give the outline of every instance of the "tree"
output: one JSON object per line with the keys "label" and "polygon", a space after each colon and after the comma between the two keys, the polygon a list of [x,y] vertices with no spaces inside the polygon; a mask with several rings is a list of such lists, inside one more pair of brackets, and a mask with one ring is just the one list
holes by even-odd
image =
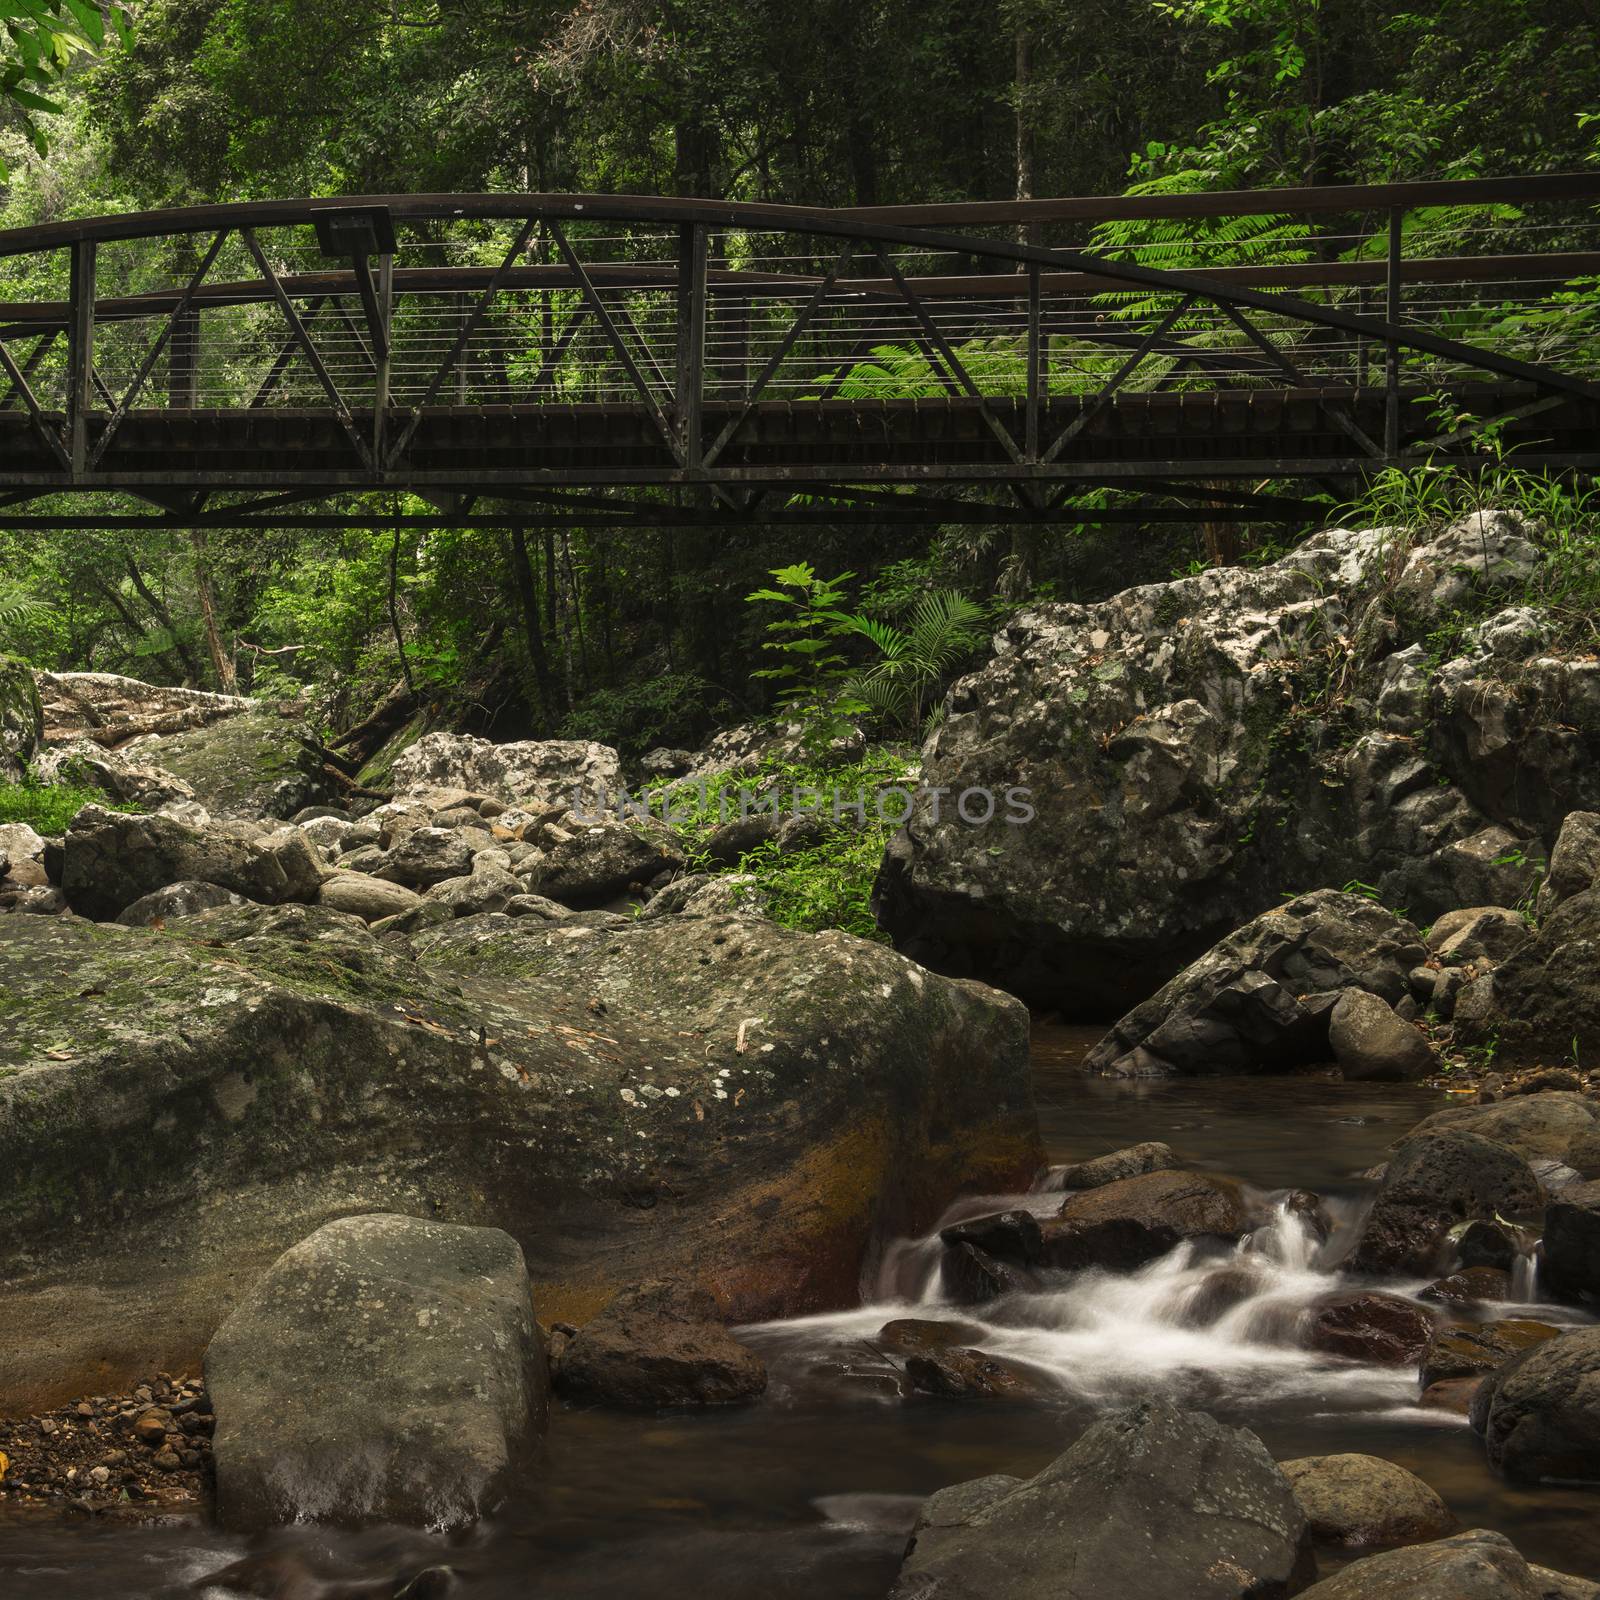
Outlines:
{"label": "tree", "polygon": [[[79,59],[103,48],[109,38],[127,41],[127,18],[122,4],[111,4],[104,12],[91,0],[8,0],[0,26],[6,43],[0,55],[0,90],[36,151],[43,156],[49,145],[38,115],[59,113],[63,107],[50,97]],[[0,177],[7,171],[0,159]]]}

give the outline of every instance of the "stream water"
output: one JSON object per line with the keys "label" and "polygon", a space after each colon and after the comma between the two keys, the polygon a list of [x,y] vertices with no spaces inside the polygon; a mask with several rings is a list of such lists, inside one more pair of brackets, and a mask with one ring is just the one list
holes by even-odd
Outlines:
{"label": "stream water", "polygon": [[[642,1417],[556,1409],[542,1486],[523,1504],[459,1542],[382,1529],[354,1535],[299,1528],[249,1545],[188,1521],[132,1529],[29,1520],[0,1522],[0,1600],[104,1600],[192,1593],[219,1600],[234,1594],[203,1579],[246,1554],[294,1553],[319,1570],[377,1579],[441,1562],[458,1572],[463,1598],[742,1600],[883,1600],[918,1500],[939,1486],[996,1471],[1030,1475],[1060,1452],[1101,1409],[1156,1389],[1257,1431],[1277,1457],[1364,1450],[1402,1463],[1433,1484],[1464,1525],[1502,1530],[1532,1559],[1575,1574],[1600,1578],[1600,1526],[1594,1498],[1579,1491],[1513,1488],[1487,1471],[1480,1445],[1460,1418],[1416,1409],[1414,1372],[1362,1367],[1300,1350],[1293,1335],[1300,1311],[1339,1280],[1330,1267],[1373,1186],[1358,1175],[1444,1097],[1419,1087],[1350,1085],[1308,1077],[1119,1082],[1081,1077],[1074,1069],[1093,1032],[1039,1029],[1034,1050],[1041,1117],[1052,1161],[1075,1161],[1145,1139],[1166,1140],[1191,1167],[1233,1174],[1264,1193],[1307,1187],[1324,1195],[1335,1229],[1321,1244],[1284,1210],[1226,1260],[1181,1249],[1132,1275],[1087,1274],[974,1311],[938,1306],[936,1245],[908,1240],[890,1252],[864,1309],[746,1329],[771,1366],[770,1390],[761,1404],[725,1414]],[[1036,1367],[1060,1393],[1052,1404],[1026,1407],[900,1399],[892,1366],[870,1343],[890,1317],[942,1315],[977,1325],[969,1342]],[[1250,1292],[1217,1320],[1196,1318],[1196,1297],[1214,1272],[1250,1272]],[[963,1201],[957,1216],[1018,1204],[1053,1210],[1059,1194]],[[1573,1320],[1551,1305],[1501,1308],[1502,1314]],[[307,1600],[325,1592],[311,1584],[284,1593]]]}

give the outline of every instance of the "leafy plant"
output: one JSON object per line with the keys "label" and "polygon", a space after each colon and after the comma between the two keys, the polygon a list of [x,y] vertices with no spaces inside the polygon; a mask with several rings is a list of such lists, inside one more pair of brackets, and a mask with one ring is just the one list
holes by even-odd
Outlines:
{"label": "leafy plant", "polygon": [[86,805],[97,804],[112,810],[137,811],[138,807],[109,801],[103,791],[80,781],[53,783],[43,782],[31,774],[14,784],[0,783],[0,824],[20,823],[31,827],[42,836],[56,836],[64,833],[77,813]]}
{"label": "leafy plant", "polygon": [[779,588],[758,589],[746,597],[748,603],[779,607],[779,614],[768,619],[762,649],[780,657],[777,665],[755,670],[751,675],[778,684],[777,702],[784,712],[805,724],[807,744],[816,749],[838,735],[850,715],[861,707],[843,693],[851,671],[849,660],[837,647],[839,639],[853,631],[853,620],[841,610],[846,599],[845,584],[855,575],[847,571],[832,579],[821,579],[807,562],[770,570]]}
{"label": "leafy plant", "polygon": [[913,607],[905,629],[879,619],[858,615],[846,619],[849,630],[869,640],[879,653],[878,661],[845,681],[845,696],[861,702],[885,722],[908,731],[922,729],[929,700],[952,668],[983,641],[984,609],[956,590],[945,590],[927,594]]}

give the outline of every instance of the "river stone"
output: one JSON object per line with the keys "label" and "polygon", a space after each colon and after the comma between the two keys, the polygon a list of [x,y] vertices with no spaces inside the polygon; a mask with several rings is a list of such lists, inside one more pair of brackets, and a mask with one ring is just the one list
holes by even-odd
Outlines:
{"label": "river stone", "polygon": [[198,727],[170,734],[153,734],[133,739],[118,752],[133,762],[165,771],[181,780],[208,811],[218,817],[288,819],[309,806],[324,802],[333,794],[318,741],[305,723],[263,702],[244,701],[241,708]]}
{"label": "river stone", "polygon": [[78,914],[97,920],[111,920],[140,897],[178,882],[201,881],[229,890],[249,900],[270,904],[315,899],[324,873],[302,831],[288,827],[258,834],[222,822],[197,828],[164,816],[127,814],[87,805],[76,815],[66,835],[62,887]]}
{"label": "river stone", "polygon": [[396,1522],[431,1528],[460,1527],[492,1509],[508,1492],[545,1417],[548,1376],[521,1248],[498,1229],[459,1227],[389,1213],[332,1221],[282,1255],[246,1293],[211,1341],[205,1355],[206,1389],[218,1420],[213,1444],[218,1517],[228,1528],[245,1529],[291,1521]]}
{"label": "river stone", "polygon": [[1584,1327],[1534,1345],[1489,1375],[1474,1402],[1473,1423],[1484,1435],[1489,1464],[1519,1482],[1600,1483],[1600,1327]]}
{"label": "river stone", "polygon": [[852,1304],[884,1241],[928,1232],[958,1193],[1020,1191],[1042,1162],[1028,1063],[1027,1011],[999,992],[932,976],[878,943],[733,917],[631,923],[472,916],[392,942],[328,907],[250,905],[208,911],[156,931],[43,918],[0,917],[0,995],[0,1061],[0,1169],[12,1174],[0,1238],[0,1315],[9,1354],[0,1365],[0,1414],[29,1414],[155,1371],[189,1370],[246,1278],[326,1221],[359,1210],[396,1210],[507,1230],[524,1249],[544,1315],[582,1324],[626,1286],[656,1275],[713,1288],[733,1321],[753,1321]]}
{"label": "river stone", "polygon": [[1568,1058],[1588,1063],[1600,1056],[1600,888],[1591,888],[1562,900],[1541,923],[1533,937],[1490,974],[1463,992],[1456,1009],[1456,1035],[1461,1044],[1495,1044],[1497,1064],[1552,1064]]}
{"label": "river stone", "polygon": [[44,732],[43,709],[32,671],[21,662],[0,654],[0,782],[15,782],[27,772],[38,750]]}
{"label": "river stone", "polygon": [[1543,1240],[1541,1282],[1553,1292],[1565,1298],[1593,1298],[1600,1295],[1600,1182],[1591,1181],[1562,1188],[1547,1208]]}
{"label": "river stone", "polygon": [[728,1334],[715,1299],[706,1291],[653,1281],[619,1295],[599,1316],[584,1324],[562,1354],[556,1373],[556,1387],[565,1398],[582,1403],[630,1409],[715,1406],[752,1400],[764,1391],[768,1377],[761,1356]]}
{"label": "river stone", "polygon": [[1426,954],[1420,931],[1361,896],[1323,889],[1273,908],[1234,932],[1120,1020],[1084,1059],[1086,1070],[1124,1075],[1275,1070],[1328,1058],[1329,1015],[1336,991],[1361,990],[1393,1003],[1409,992],[1409,972]]}
{"label": "river stone", "polygon": [[1228,1179],[1196,1172],[1158,1171],[1068,1195],[1057,1216],[1042,1223],[1042,1259],[1045,1265],[1070,1271],[1094,1266],[1115,1271],[1128,1271],[1166,1254],[1182,1242],[1234,1242],[1257,1222],[1238,1184]]}
{"label": "river stone", "polygon": [[1309,1347],[1369,1364],[1403,1365],[1416,1361],[1426,1348],[1434,1325],[1430,1314],[1404,1297],[1381,1292],[1356,1290],[1325,1295],[1312,1307],[1305,1338]]}
{"label": "river stone", "polygon": [[931,1353],[957,1348],[983,1336],[984,1329],[980,1324],[927,1318],[896,1318],[885,1324],[872,1342],[874,1347],[891,1355],[902,1357]]}
{"label": "river stone", "polygon": [[[1438,663],[1421,644],[1435,630],[1420,609],[1396,618],[1391,592],[1399,556],[1419,592],[1447,591],[1456,580],[1431,564],[1448,541],[1401,550],[1392,529],[1319,533],[1270,566],[1230,567],[1134,588],[1090,605],[1039,604],[1014,613],[995,638],[993,659],[953,685],[925,751],[917,809],[889,845],[876,890],[881,921],[903,949],[941,970],[991,977],[1038,1006],[1089,1017],[1136,1004],[1223,935],[1274,905],[1285,885],[1371,883],[1382,901],[1427,920],[1460,906],[1515,905],[1536,885],[1536,861],[1566,811],[1600,808],[1600,772],[1592,735],[1572,735],[1600,705],[1600,673],[1583,661],[1553,658],[1511,685],[1499,643],[1529,635],[1530,618],[1511,607],[1464,634],[1457,657]],[[1352,701],[1377,706],[1407,648],[1409,688],[1384,706],[1382,725],[1351,741],[1343,728],[1308,726],[1296,711],[1324,687],[1320,651],[1342,647]],[[964,824],[948,795],[979,786],[1001,795],[1025,774],[1037,814],[1024,826]],[[1515,519],[1497,511],[1463,542],[1490,546],[1490,566],[1516,567],[1529,541]],[[1357,649],[1349,642],[1388,635],[1395,649]]]}
{"label": "river stone", "polygon": [[191,916],[225,905],[242,905],[247,903],[243,897],[215,884],[183,879],[141,897],[125,908],[115,919],[119,924],[132,927],[153,927],[173,919]]}
{"label": "river stone", "polygon": [[423,890],[443,881],[470,872],[474,852],[460,830],[430,827],[413,829],[386,851],[381,863],[373,869],[373,876],[416,890]]}
{"label": "river stone", "polygon": [[1538,893],[1535,908],[1541,921],[1563,901],[1593,888],[1600,882],[1600,813],[1592,811],[1572,811],[1564,819],[1548,862],[1546,875]]}
{"label": "river stone", "polygon": [[369,924],[415,909],[423,904],[422,896],[401,884],[366,873],[340,868],[321,883],[317,899],[320,905],[356,916]]}
{"label": "river stone", "polygon": [[1412,1134],[1395,1150],[1349,1263],[1352,1270],[1365,1273],[1430,1273],[1442,1265],[1452,1227],[1459,1222],[1535,1211],[1542,1201],[1539,1186],[1525,1160],[1511,1147],[1466,1131],[1430,1131]]}
{"label": "river stone", "polygon": [[1477,1528],[1439,1541],[1369,1555],[1302,1592],[1301,1600],[1600,1600],[1600,1586],[1530,1565],[1503,1535]]}
{"label": "river stone", "polygon": [[1420,1299],[1452,1306],[1467,1306],[1508,1301],[1511,1297],[1512,1282],[1509,1272],[1501,1268],[1477,1266],[1463,1269],[1438,1279],[1419,1292]]}
{"label": "river stone", "polygon": [[1295,1459],[1280,1463],[1317,1542],[1348,1547],[1409,1544],[1435,1538],[1453,1531],[1456,1521],[1435,1491],[1412,1472],[1382,1458],[1361,1454],[1338,1454]]}
{"label": "river stone", "polygon": [[1545,1159],[1571,1164],[1583,1145],[1600,1134],[1600,1103],[1580,1093],[1555,1091],[1530,1095],[1520,1095],[1485,1105],[1452,1106],[1431,1114],[1414,1128],[1413,1135],[1441,1132],[1474,1134],[1512,1148],[1528,1160]]}
{"label": "river stone", "polygon": [[622,787],[622,765],[616,750],[593,741],[571,740],[528,741],[497,744],[469,735],[441,732],[424,734],[393,760],[393,782],[397,793],[422,788],[462,790],[491,796],[508,804],[571,802],[575,795],[595,806],[618,801]]}
{"label": "river stone", "polygon": [[910,1354],[905,1361],[905,1374],[913,1391],[948,1400],[996,1400],[1017,1403],[1040,1403],[1059,1397],[1059,1391],[1040,1371],[979,1349],[949,1347]]}
{"label": "river stone", "polygon": [[1034,1213],[1025,1209],[1016,1209],[968,1219],[943,1228],[940,1234],[941,1241],[947,1246],[971,1244],[997,1258],[1021,1266],[1037,1264],[1042,1250],[1042,1236],[1039,1222]]}
{"label": "river stone", "polygon": [[1513,1318],[1496,1322],[1476,1323],[1458,1322],[1434,1328],[1422,1358],[1419,1376],[1423,1389],[1450,1379],[1476,1378],[1499,1368],[1518,1354],[1558,1335],[1559,1329],[1533,1319]]}
{"label": "river stone", "polygon": [[1530,940],[1533,930],[1515,911],[1500,907],[1483,907],[1460,912],[1455,919],[1443,918],[1430,929],[1428,942],[1436,957],[1446,965],[1461,965],[1476,960],[1499,962],[1507,959]]}
{"label": "river stone", "polygon": [[687,861],[681,843],[670,829],[648,818],[627,823],[605,820],[580,825],[572,838],[558,842],[525,878],[526,890],[577,909],[602,906],[636,888],[643,888],[662,873],[681,870]]}
{"label": "river stone", "polygon": [[1437,1065],[1433,1049],[1417,1028],[1402,1020],[1384,999],[1352,987],[1341,994],[1329,1017],[1329,1042],[1345,1079],[1352,1081],[1413,1081],[1424,1077]]}
{"label": "river stone", "polygon": [[1181,1163],[1171,1147],[1159,1141],[1147,1141],[1086,1161],[1064,1166],[1056,1176],[1054,1186],[1064,1190],[1084,1190],[1097,1188],[1122,1179],[1152,1172],[1177,1169]]}
{"label": "river stone", "polygon": [[940,1285],[945,1295],[957,1304],[969,1306],[983,1304],[1007,1295],[1031,1292],[1039,1287],[1037,1276],[1017,1262],[993,1255],[969,1241],[946,1245],[940,1259]]}
{"label": "river stone", "polygon": [[989,1479],[941,1491],[923,1507],[890,1600],[1143,1600],[1166,1595],[1192,1600],[1258,1600],[1295,1594],[1316,1573],[1308,1529],[1289,1485],[1253,1432],[1225,1427],[1204,1413],[1182,1413],[1164,1401],[1149,1400],[1091,1425],[1072,1447],[1031,1480]]}

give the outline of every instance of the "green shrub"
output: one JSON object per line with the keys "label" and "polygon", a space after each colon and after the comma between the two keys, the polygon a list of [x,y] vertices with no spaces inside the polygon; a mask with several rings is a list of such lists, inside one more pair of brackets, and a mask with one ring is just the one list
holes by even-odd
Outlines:
{"label": "green shrub", "polygon": [[99,789],[80,783],[45,783],[30,776],[15,784],[0,784],[0,824],[25,823],[41,835],[54,836],[64,833],[79,810],[90,804],[100,804],[110,809],[131,812],[139,810],[138,806],[114,804]]}

